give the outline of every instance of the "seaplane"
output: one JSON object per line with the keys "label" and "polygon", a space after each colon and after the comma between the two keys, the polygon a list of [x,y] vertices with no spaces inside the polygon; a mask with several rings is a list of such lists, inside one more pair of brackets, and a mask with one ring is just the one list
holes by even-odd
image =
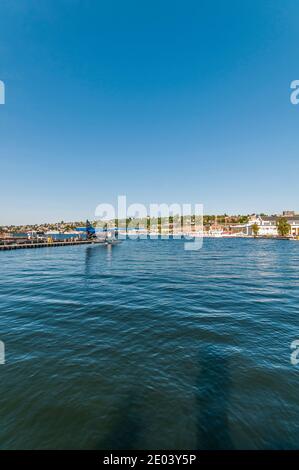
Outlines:
{"label": "seaplane", "polygon": [[111,228],[106,227],[99,229],[94,228],[90,221],[86,219],[86,223],[85,227],[78,227],[76,230],[80,232],[85,232],[87,240],[93,244],[112,245],[120,244],[122,242],[118,238],[118,228],[116,227]]}

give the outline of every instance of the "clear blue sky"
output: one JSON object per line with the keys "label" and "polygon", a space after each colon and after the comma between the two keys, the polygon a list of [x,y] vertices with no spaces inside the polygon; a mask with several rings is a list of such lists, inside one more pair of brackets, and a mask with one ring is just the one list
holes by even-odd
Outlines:
{"label": "clear blue sky", "polygon": [[116,0],[112,1],[40,0],[0,0],[0,79],[6,83],[6,104],[0,107],[0,146],[1,162],[0,185],[0,224],[82,219],[93,216],[96,205],[102,202],[114,202],[117,194],[126,194],[129,202],[202,202],[206,213],[276,212],[285,209],[299,210],[298,185],[299,164],[298,151],[299,108],[290,104],[290,82],[299,78],[299,0],[180,0]]}

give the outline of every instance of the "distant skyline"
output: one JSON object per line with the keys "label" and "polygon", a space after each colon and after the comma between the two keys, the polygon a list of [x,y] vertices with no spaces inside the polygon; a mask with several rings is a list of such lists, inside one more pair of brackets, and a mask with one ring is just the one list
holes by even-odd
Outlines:
{"label": "distant skyline", "polygon": [[298,176],[299,172],[298,143],[299,107],[290,103],[290,83],[299,79],[299,67],[297,59],[299,4],[298,0],[272,1],[202,0],[137,2],[133,1],[96,2],[73,0],[44,1],[32,0],[2,0],[0,8],[0,78],[5,84],[5,104],[0,106],[0,139],[1,165],[0,188],[0,225],[67,221],[93,218],[96,206],[103,202],[114,204],[119,194],[127,194],[128,203],[202,203],[206,214],[278,213],[288,209],[298,211]]}
{"label": "distant skyline", "polygon": [[[66,225],[74,223],[79,223],[81,222],[84,226],[87,219],[81,218],[82,219],[65,220],[61,220],[47,221],[45,220],[37,222],[18,224],[4,224],[0,225],[0,226],[5,227],[9,227],[42,226],[57,226]],[[214,214],[210,213],[208,214],[203,214],[204,217],[215,217],[215,220],[219,219],[219,218],[224,216],[228,219],[236,217],[242,218],[243,216],[248,217],[265,215],[270,217],[275,216],[279,217],[284,215],[281,213],[272,213],[268,214],[262,213],[257,213],[229,214],[225,213],[219,214]],[[96,217],[95,217],[90,219],[91,222],[96,221],[102,220]],[[143,218],[137,217],[132,218],[137,220]],[[299,213],[295,212],[295,216],[299,216]],[[195,215],[193,214],[185,214],[188,218],[188,215]],[[162,218],[168,217],[168,216],[163,215]],[[116,216],[116,219],[121,220],[125,219],[118,219]],[[169,215],[170,218],[172,214]],[[114,218],[110,220],[115,220]]]}

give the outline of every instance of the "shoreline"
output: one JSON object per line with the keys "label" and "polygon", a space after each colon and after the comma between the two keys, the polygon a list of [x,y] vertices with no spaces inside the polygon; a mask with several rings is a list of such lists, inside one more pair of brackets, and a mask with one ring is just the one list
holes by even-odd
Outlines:
{"label": "shoreline", "polygon": [[[40,248],[72,246],[81,245],[105,245],[105,241],[98,240],[96,243],[91,240],[83,240],[69,241],[64,241],[47,242],[27,243],[22,243],[6,244],[0,245],[0,251],[9,251],[21,249],[31,249]],[[269,237],[237,236],[213,236],[192,236],[185,239],[191,240],[195,238],[222,239],[251,239],[256,240],[293,241],[299,241],[299,239],[292,238],[286,237]],[[127,239],[135,240],[146,239],[156,240],[161,239],[163,240],[163,235],[155,234],[150,234],[145,238],[137,236],[139,235],[128,237]],[[171,236],[166,239],[175,239],[175,236]],[[179,240],[184,238],[181,235],[178,239]]]}

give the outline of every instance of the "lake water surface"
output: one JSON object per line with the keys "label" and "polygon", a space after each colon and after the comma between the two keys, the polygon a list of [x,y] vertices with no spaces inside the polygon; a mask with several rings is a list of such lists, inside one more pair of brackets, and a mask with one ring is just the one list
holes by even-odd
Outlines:
{"label": "lake water surface", "polygon": [[299,448],[299,366],[290,365],[291,342],[299,338],[299,242],[243,239],[207,239],[201,251],[184,251],[183,240],[155,240],[127,241],[116,247],[90,246],[76,246],[0,252],[0,338],[6,345],[6,365],[0,365],[0,449],[54,448],[59,449],[288,449]]}

